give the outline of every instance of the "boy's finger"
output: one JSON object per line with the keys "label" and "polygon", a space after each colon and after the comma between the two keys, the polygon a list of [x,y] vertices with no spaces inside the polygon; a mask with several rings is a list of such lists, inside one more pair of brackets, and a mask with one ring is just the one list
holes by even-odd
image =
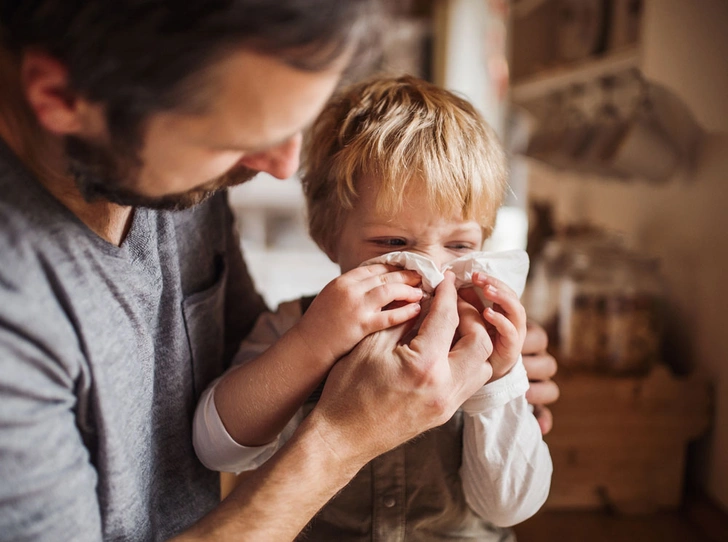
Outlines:
{"label": "boy's finger", "polygon": [[421,312],[421,304],[416,303],[410,303],[378,313],[372,320],[373,330],[377,331],[400,325],[417,317]]}
{"label": "boy's finger", "polygon": [[518,330],[514,324],[504,315],[490,308],[486,308],[483,314],[484,319],[495,326],[498,333],[503,344],[506,348],[514,348],[518,343]]}
{"label": "boy's finger", "polygon": [[368,302],[372,303],[376,307],[382,308],[395,301],[404,301],[412,303],[422,300],[424,294],[421,289],[404,283],[389,283],[384,285],[380,285],[365,293]]}
{"label": "boy's finger", "polygon": [[500,307],[504,314],[520,329],[522,328],[524,333],[526,328],[526,315],[523,306],[512,290],[502,290],[491,284],[484,286],[483,293],[484,297]]}
{"label": "boy's finger", "polygon": [[492,276],[480,272],[476,272],[473,277],[473,283],[477,286],[483,287],[490,285],[501,291],[509,294],[518,299],[516,292],[505,282]]}
{"label": "boy's finger", "polygon": [[411,285],[416,285],[421,283],[422,279],[419,273],[415,271],[398,268],[381,264],[373,264],[356,269],[366,270],[359,273],[361,281],[371,289],[379,285],[391,283],[403,283]]}

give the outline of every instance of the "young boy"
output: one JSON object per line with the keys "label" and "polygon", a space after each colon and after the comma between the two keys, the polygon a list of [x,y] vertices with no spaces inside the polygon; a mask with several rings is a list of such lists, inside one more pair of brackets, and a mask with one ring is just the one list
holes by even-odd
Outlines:
{"label": "young boy", "polygon": [[[373,79],[350,87],[331,101],[314,124],[305,155],[303,185],[307,200],[311,236],[343,272],[314,298],[283,303],[275,313],[263,314],[239,351],[235,365],[203,394],[195,416],[194,445],[202,462],[215,470],[239,472],[257,468],[281,446],[316,403],[330,368],[368,334],[413,320],[420,313],[426,281],[418,272],[369,261],[397,251],[439,270],[457,258],[482,260],[481,246],[493,228],[506,185],[505,156],[493,133],[470,104],[449,92],[411,77]],[[525,312],[514,289],[496,277],[475,272],[467,277],[479,295],[460,289],[461,296],[478,307],[492,339],[492,350],[483,353],[483,361],[492,367],[493,377],[449,422],[371,461],[312,521],[300,537],[316,541],[371,540],[507,540],[510,534],[493,526],[509,526],[534,515],[548,495],[552,467],[548,449],[524,396],[529,384],[520,357],[526,330]],[[270,370],[273,363],[279,377],[275,382],[262,379]],[[380,420],[382,431],[387,431],[387,420]],[[392,257],[401,264],[401,253]]]}

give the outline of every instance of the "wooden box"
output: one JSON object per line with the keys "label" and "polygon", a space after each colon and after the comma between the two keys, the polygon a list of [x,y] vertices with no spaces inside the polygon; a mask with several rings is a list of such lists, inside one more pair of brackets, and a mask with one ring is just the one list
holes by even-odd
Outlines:
{"label": "wooden box", "polygon": [[678,507],[682,499],[687,444],[708,430],[711,417],[711,387],[708,379],[700,377],[675,378],[665,366],[657,366],[648,376],[619,378],[588,374],[561,374],[556,378],[561,390],[561,398],[553,405],[554,425],[552,432],[545,437],[555,463],[551,491],[545,509],[583,509],[608,508],[627,513],[651,512],[657,509]]}

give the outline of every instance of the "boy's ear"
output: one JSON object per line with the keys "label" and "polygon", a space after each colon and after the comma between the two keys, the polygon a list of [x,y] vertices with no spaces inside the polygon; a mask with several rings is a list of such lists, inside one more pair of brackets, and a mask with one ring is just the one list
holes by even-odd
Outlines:
{"label": "boy's ear", "polygon": [[319,243],[319,246],[333,263],[338,265],[338,248],[337,250],[338,242],[338,236],[332,236],[334,237],[330,240],[327,239],[325,243]]}
{"label": "boy's ear", "polygon": [[24,92],[30,107],[35,114],[40,125],[50,132],[59,135],[77,134],[87,131],[90,124],[97,124],[97,122],[90,123],[89,113],[103,117],[100,107],[91,105],[88,101],[80,97],[71,87],[67,68],[58,60],[44,52],[35,50],[29,50],[23,53],[20,75]]}
{"label": "boy's ear", "polygon": [[327,245],[327,246],[323,248],[325,253],[334,264],[338,264],[338,252],[334,248]]}

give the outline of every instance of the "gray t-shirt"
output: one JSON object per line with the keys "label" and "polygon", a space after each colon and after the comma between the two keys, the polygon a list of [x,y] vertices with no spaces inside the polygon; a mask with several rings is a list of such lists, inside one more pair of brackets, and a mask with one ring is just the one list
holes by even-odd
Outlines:
{"label": "gray t-shirt", "polygon": [[243,262],[225,194],[220,194],[195,208],[177,213],[136,209],[128,236],[120,247],[108,243],[93,233],[34,179],[0,140],[0,540],[160,540],[179,532],[210,510],[219,500],[218,474],[205,469],[196,458],[191,443],[191,423],[197,398],[211,380],[225,370],[240,341],[266,306],[253,286]]}

